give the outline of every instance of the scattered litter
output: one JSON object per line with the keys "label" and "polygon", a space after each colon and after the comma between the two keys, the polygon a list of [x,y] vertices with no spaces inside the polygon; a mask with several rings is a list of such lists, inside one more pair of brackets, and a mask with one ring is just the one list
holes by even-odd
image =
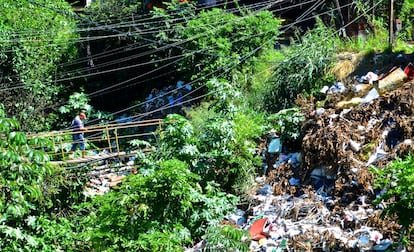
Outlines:
{"label": "scattered litter", "polygon": [[274,154],[282,152],[281,151],[281,147],[282,149],[281,142],[280,138],[274,138],[270,141],[268,149],[268,153]]}
{"label": "scattered litter", "polygon": [[377,82],[378,88],[380,91],[389,91],[394,90],[398,88],[403,84],[404,84],[408,77],[406,73],[400,68],[395,68],[388,74],[383,78],[378,80]]}
{"label": "scattered litter", "polygon": [[382,146],[381,144],[378,148],[377,146],[375,153],[374,153],[370,156],[366,165],[368,166],[380,160],[386,156],[387,154],[388,153],[384,151]]}
{"label": "scattered litter", "polygon": [[325,86],[319,91],[322,93],[328,94],[337,93],[344,93],[346,89],[344,84],[341,82],[334,82],[334,83],[331,87]]}
{"label": "scattered litter", "polygon": [[270,195],[274,192],[272,192],[272,188],[269,184],[265,184],[262,188],[257,191],[258,194],[266,196],[266,195]]}
{"label": "scattered litter", "polygon": [[376,81],[378,80],[378,75],[376,73],[372,72],[368,72],[367,74],[359,78],[358,81],[361,83],[367,83],[372,84]]}
{"label": "scattered litter", "polygon": [[257,220],[250,226],[249,231],[252,240],[260,240],[267,237],[267,235],[264,230],[265,230],[265,226],[268,224],[268,220],[267,218],[263,218]]}
{"label": "scattered litter", "polygon": [[370,90],[366,96],[362,99],[362,103],[364,104],[365,103],[369,103],[374,100],[378,98],[379,97],[381,96],[379,95],[378,91],[374,88]]}

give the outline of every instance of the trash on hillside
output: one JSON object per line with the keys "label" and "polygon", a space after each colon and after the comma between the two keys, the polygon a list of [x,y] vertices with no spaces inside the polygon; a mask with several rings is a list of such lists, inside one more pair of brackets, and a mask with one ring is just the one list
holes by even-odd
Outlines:
{"label": "trash on hillside", "polygon": [[370,90],[366,96],[362,99],[362,101],[363,105],[365,103],[369,103],[374,100],[378,98],[379,96],[380,98],[380,95],[376,89],[374,88]]}
{"label": "trash on hillside", "polygon": [[[255,208],[262,209],[271,207],[269,211],[257,211],[251,216],[246,224],[242,225],[243,229],[248,230],[251,236],[250,251],[284,251],[289,247],[295,251],[306,250],[311,251],[317,248],[322,248],[329,249],[323,251],[342,251],[356,249],[368,251],[372,251],[375,245],[385,245],[393,242],[388,239],[383,240],[384,234],[374,227],[367,226],[366,223],[374,223],[378,222],[378,229],[382,224],[380,216],[380,210],[374,209],[372,205],[365,203],[365,199],[361,199],[355,205],[341,209],[336,207],[330,211],[322,201],[317,200],[316,194],[310,192],[299,197],[295,197],[287,195],[282,195],[278,196],[268,195],[266,200],[250,202],[253,204],[260,204],[253,207]],[[337,205],[333,202],[333,206]]]}
{"label": "trash on hillside", "polygon": [[370,156],[368,161],[366,165],[369,166],[374,163],[380,160],[386,156],[387,155],[387,151],[386,153],[383,148],[383,144],[381,144],[381,145],[377,147],[375,153],[374,153]]}
{"label": "trash on hillside", "polygon": [[372,84],[376,81],[377,81],[379,77],[376,73],[372,72],[368,72],[367,74],[359,78],[358,81],[361,83],[367,83]]}
{"label": "trash on hillside", "polygon": [[357,84],[356,86],[355,84],[353,91],[356,93],[360,93],[364,94],[368,92],[368,91],[372,89],[373,85],[369,84]]}
{"label": "trash on hillside", "polygon": [[376,88],[372,88],[364,97],[353,97],[352,99],[345,101],[341,101],[337,103],[336,107],[338,108],[345,109],[350,108],[357,105],[369,103],[376,99],[380,97],[380,95]]}
{"label": "trash on hillside", "polygon": [[392,241],[388,240],[382,240],[381,242],[373,247],[373,251],[378,252],[386,251],[391,247],[392,243]]}
{"label": "trash on hillside", "polygon": [[398,67],[399,68],[394,68],[386,75],[382,78],[377,81],[376,80],[373,84],[378,87],[379,91],[381,92],[395,90],[405,83],[405,82],[408,78],[407,74],[402,69]]}
{"label": "trash on hillside", "polygon": [[334,82],[334,83],[331,87],[325,86],[319,91],[322,93],[328,94],[337,93],[344,93],[346,89],[345,85],[341,82]]}
{"label": "trash on hillside", "polygon": [[326,167],[320,167],[313,169],[310,175],[312,186],[317,190],[323,187],[324,190],[329,190],[333,187],[335,178],[335,176],[329,172],[328,171]]}
{"label": "trash on hillside", "polygon": [[293,177],[289,179],[289,181],[290,185],[295,186],[300,186],[300,180],[299,178],[295,178]]}
{"label": "trash on hillside", "polygon": [[282,148],[281,142],[280,138],[276,137],[274,138],[272,138],[269,144],[268,149],[268,153],[272,154],[276,154],[281,152]]}
{"label": "trash on hillside", "polygon": [[363,98],[359,97],[355,97],[350,100],[346,101],[341,101],[337,103],[336,107],[343,109],[353,107],[351,106],[356,106],[362,103],[363,102]]}
{"label": "trash on hillside", "polygon": [[270,195],[273,194],[272,188],[269,184],[265,184],[264,186],[257,191],[258,194],[266,196],[266,195]]}
{"label": "trash on hillside", "polygon": [[414,79],[414,65],[411,63],[410,63],[405,67],[404,72],[407,76],[407,80],[410,81]]}
{"label": "trash on hillside", "polygon": [[[403,71],[407,76],[403,83],[387,87],[386,91],[378,89],[378,85],[369,84],[369,79],[364,80],[364,84],[349,83],[344,93],[331,93],[323,103],[319,103],[310,97],[298,97],[296,103],[306,117],[301,132],[302,140],[297,149],[289,147],[290,154],[281,148],[277,155],[265,155],[264,164],[272,168],[266,176],[258,178],[256,182],[260,184],[249,198],[248,208],[244,210],[248,220],[239,227],[253,232],[253,223],[260,219],[267,219],[266,224],[262,223],[254,234],[259,234],[250,244],[250,251],[317,251],[389,251],[393,243],[399,240],[401,225],[393,218],[381,218],[386,204],[371,204],[381,192],[373,189],[374,177],[367,166],[374,165],[379,168],[384,167],[398,156],[402,156],[413,150],[414,128],[414,108],[412,100],[414,96],[414,81],[409,81],[414,75],[414,67],[410,65]],[[338,109],[337,102],[349,100],[357,96],[359,100],[351,101],[351,104]],[[269,145],[263,144],[263,153],[268,154]],[[384,84],[386,79],[393,76],[377,77]],[[375,80],[375,75],[369,75],[370,79]],[[354,101],[358,106],[351,105]],[[326,87],[326,94],[330,88]]]}
{"label": "trash on hillside", "polygon": [[349,142],[350,147],[353,151],[358,152],[361,150],[361,144],[356,142],[351,139]]}
{"label": "trash on hillside", "polygon": [[325,109],[323,108],[319,108],[315,110],[315,115],[321,115],[325,113]]}
{"label": "trash on hillside", "polygon": [[246,223],[247,221],[246,215],[245,211],[244,211],[240,209],[236,209],[234,213],[226,217],[226,219],[234,223],[235,224],[240,226]]}
{"label": "trash on hillside", "polygon": [[268,234],[265,231],[265,227],[269,224],[267,218],[263,218],[256,220],[250,227],[248,231],[249,231],[252,240],[259,240],[267,237]]}

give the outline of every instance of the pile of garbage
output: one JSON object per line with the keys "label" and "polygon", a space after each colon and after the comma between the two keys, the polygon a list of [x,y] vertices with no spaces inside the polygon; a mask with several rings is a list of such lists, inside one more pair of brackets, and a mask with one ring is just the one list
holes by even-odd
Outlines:
{"label": "pile of garbage", "polygon": [[[251,236],[250,251],[345,251],[384,251],[392,245],[392,239],[383,233],[380,226],[386,223],[379,217],[380,211],[363,202],[354,203],[343,209],[333,207],[334,202],[327,203],[316,193],[305,193],[299,196],[287,195],[274,196],[272,192],[265,194],[261,192],[252,198],[256,203],[251,212],[252,216],[244,226],[249,232]],[[395,222],[390,222],[388,228],[399,228]]]}
{"label": "pile of garbage", "polygon": [[[240,227],[249,231],[251,240],[250,251],[388,251],[399,244],[401,226],[394,219],[381,217],[384,206],[371,204],[381,193],[381,189],[373,189],[374,178],[370,171],[370,166],[383,167],[398,157],[403,157],[413,150],[414,104],[414,66],[410,63],[405,68],[395,67],[385,74],[370,72],[346,84],[338,82],[321,90],[326,96],[324,103],[318,103],[312,98],[298,98],[297,102],[306,118],[302,128],[302,141],[299,149],[295,151],[285,149],[279,137],[270,131],[266,147],[266,159],[267,176],[258,178],[256,194],[250,196],[249,208],[243,212],[240,208],[228,219]],[[398,251],[405,251],[401,246]],[[269,166],[269,157],[272,158]],[[414,248],[405,248],[409,251]]]}
{"label": "pile of garbage", "polygon": [[96,195],[102,195],[108,193],[110,189],[116,186],[121,183],[124,178],[128,175],[132,174],[136,174],[136,169],[133,165],[133,161],[130,161],[125,164],[119,163],[108,163],[102,162],[98,165],[89,170],[87,176],[89,181],[86,185],[83,191],[84,195],[92,197]]}

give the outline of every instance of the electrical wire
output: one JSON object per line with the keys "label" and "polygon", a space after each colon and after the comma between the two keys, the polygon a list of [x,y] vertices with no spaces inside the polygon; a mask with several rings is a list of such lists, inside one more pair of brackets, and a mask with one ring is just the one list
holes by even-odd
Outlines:
{"label": "electrical wire", "polygon": [[[196,38],[202,36],[202,34],[198,34],[200,35],[195,36],[184,41],[179,41],[171,44],[167,44],[160,48],[155,49],[158,51],[163,50],[167,48],[174,47],[178,47],[176,46],[184,43],[186,43],[185,42]],[[19,86],[6,88],[6,89],[3,90],[9,90],[19,88],[26,86],[27,85],[21,85]],[[73,78],[78,78],[79,77],[66,78],[58,80],[59,81],[66,80],[70,80]],[[95,75],[94,72],[93,74],[85,75],[81,75],[79,78],[81,77],[87,77],[91,75]],[[179,47],[181,49],[186,50],[185,48]],[[152,52],[147,52],[147,54],[154,53]],[[124,36],[128,35],[129,34],[124,34]],[[153,42],[158,42],[156,41],[150,41]],[[244,18],[246,17],[242,17],[240,18]],[[105,72],[107,71],[102,71]]]}
{"label": "electrical wire", "polygon": [[[345,28],[345,27],[350,25],[352,23],[356,21],[358,19],[354,19],[354,20],[346,25],[346,26],[340,28]],[[370,10],[368,10],[363,14],[365,14]],[[339,32],[339,30],[336,31]],[[382,2],[381,0],[380,3]],[[379,3],[378,2],[378,4],[379,4]],[[374,8],[374,7],[373,6],[373,8]]]}
{"label": "electrical wire", "polygon": [[[81,78],[79,77],[85,77],[89,75],[82,75],[77,77]],[[108,70],[111,71],[115,71],[120,69],[115,69],[117,70]],[[5,89],[7,90],[8,89],[12,89],[10,87],[8,88]],[[68,78],[67,79],[63,79],[63,80],[67,80]],[[70,78],[71,79],[74,77]],[[14,88],[13,87],[13,89],[14,89]]]}
{"label": "electrical wire", "polygon": [[[121,110],[122,112],[126,112],[125,111],[133,108],[137,106],[141,106],[145,104],[145,102],[137,105],[135,105],[129,108]],[[255,54],[253,53],[261,48],[259,47],[255,49],[256,50],[251,51],[251,53],[245,56],[244,59],[245,60],[253,54]],[[151,112],[147,112],[142,115],[140,115],[138,116],[143,116],[153,113],[153,111],[149,111]],[[165,109],[165,107],[157,109],[157,111],[163,109]],[[303,21],[303,20],[296,20],[296,22]],[[302,19],[306,16],[301,16]],[[318,7],[316,6],[312,7],[314,8]],[[343,8],[344,8],[344,6],[340,7]],[[310,10],[309,13],[311,12]],[[117,113],[112,113],[115,114]],[[130,117],[133,118],[135,117]],[[293,23],[292,25],[294,25]]]}
{"label": "electrical wire", "polygon": [[[26,85],[19,85],[21,86],[9,87],[3,90],[9,90],[23,87]],[[74,73],[76,72],[79,73],[79,70],[75,70],[71,72]],[[86,77],[89,75],[82,75],[79,77]],[[88,68],[83,71],[88,71],[92,70]],[[114,61],[113,64],[116,64],[117,62],[118,61]],[[130,57],[132,58],[136,58],[140,56],[135,56],[137,57]],[[96,69],[99,67],[95,66],[94,69]],[[158,41],[153,41],[151,42],[155,43]],[[68,80],[68,78],[64,79],[62,80]],[[66,73],[69,74],[70,74],[70,72]],[[294,7],[296,6],[292,6],[292,8]],[[89,59],[90,58],[86,59],[89,60]],[[108,64],[110,63],[105,63]],[[115,71],[117,70],[112,70]],[[148,53],[150,53],[149,51]],[[102,66],[104,66],[103,64]]]}

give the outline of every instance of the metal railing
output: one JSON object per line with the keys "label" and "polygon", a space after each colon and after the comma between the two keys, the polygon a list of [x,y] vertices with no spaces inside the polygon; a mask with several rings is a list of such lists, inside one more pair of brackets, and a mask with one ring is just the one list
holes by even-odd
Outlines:
{"label": "metal railing", "polygon": [[[153,119],[149,120],[146,120],[134,122],[130,122],[91,126],[86,128],[86,130],[82,132],[85,138],[85,143],[88,145],[87,152],[94,151],[98,153],[104,151],[104,150],[112,154],[120,153],[120,141],[126,141],[154,135],[154,126],[156,128],[160,127],[162,123],[162,119]],[[41,149],[47,153],[51,158],[51,160],[56,160],[60,159],[63,161],[67,159],[70,153],[70,148],[73,143],[77,143],[72,140],[72,136],[75,132],[71,129],[58,131],[33,134],[27,134],[28,139],[37,137],[50,142],[52,147],[34,146],[32,147]]]}

